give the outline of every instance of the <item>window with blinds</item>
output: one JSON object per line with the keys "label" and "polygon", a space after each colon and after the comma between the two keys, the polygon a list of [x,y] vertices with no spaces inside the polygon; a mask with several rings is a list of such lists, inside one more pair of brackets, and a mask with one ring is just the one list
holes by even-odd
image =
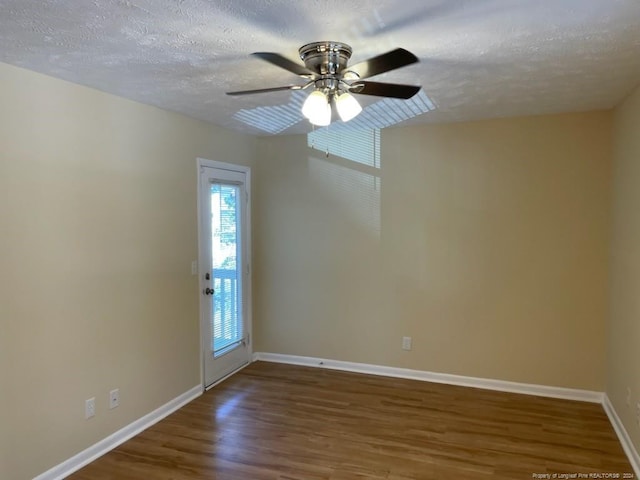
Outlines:
{"label": "window with blinds", "polygon": [[241,266],[239,262],[241,249],[240,234],[240,188],[236,185],[215,183],[211,185],[212,250],[213,308],[211,321],[212,337],[212,350],[215,356],[224,354],[242,341],[243,337],[241,278]]}

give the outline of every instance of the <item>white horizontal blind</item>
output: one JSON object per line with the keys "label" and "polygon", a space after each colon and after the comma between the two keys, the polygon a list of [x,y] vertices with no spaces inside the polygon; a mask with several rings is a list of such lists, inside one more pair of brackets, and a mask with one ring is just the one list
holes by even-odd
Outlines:
{"label": "white horizontal blind", "polygon": [[307,135],[308,146],[314,149],[350,160],[358,163],[377,168],[380,167],[380,129],[367,129],[357,130],[342,128],[331,129],[331,125],[329,128],[324,128],[312,131]]}

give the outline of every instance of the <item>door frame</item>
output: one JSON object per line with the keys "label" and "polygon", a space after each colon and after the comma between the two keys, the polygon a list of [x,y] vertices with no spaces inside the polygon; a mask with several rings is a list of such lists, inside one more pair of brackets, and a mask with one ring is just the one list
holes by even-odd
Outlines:
{"label": "door frame", "polygon": [[248,337],[247,345],[248,355],[248,361],[247,365],[251,363],[253,355],[252,308],[252,262],[251,255],[252,251],[251,236],[251,169],[247,166],[228,163],[201,158],[197,158],[196,178],[197,186],[197,222],[198,244],[198,285],[199,307],[199,347],[200,378],[203,391],[213,387],[235,373],[235,371],[219,379],[208,387],[206,385],[204,360],[205,350],[203,345],[205,336],[204,327],[205,323],[204,319],[209,315],[207,299],[203,292],[205,285],[204,273],[208,267],[205,263],[206,253],[206,243],[202,241],[202,212],[203,208],[201,204],[203,195],[201,184],[201,168],[207,167],[245,174],[246,210],[243,221],[246,232],[245,238],[246,244],[244,249],[246,273],[243,284],[243,291],[246,302],[244,305],[245,327]]}

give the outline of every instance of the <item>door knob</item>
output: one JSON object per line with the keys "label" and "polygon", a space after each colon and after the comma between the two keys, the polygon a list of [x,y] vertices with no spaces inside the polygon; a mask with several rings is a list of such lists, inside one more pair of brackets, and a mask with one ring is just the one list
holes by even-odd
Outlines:
{"label": "door knob", "polygon": [[207,287],[204,291],[203,293],[206,295],[213,295],[214,293],[214,289]]}

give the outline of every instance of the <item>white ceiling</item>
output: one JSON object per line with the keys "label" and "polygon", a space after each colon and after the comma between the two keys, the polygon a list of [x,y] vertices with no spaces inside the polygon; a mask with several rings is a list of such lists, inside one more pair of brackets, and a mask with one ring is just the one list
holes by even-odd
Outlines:
{"label": "white ceiling", "polygon": [[[416,116],[401,123],[453,122],[495,117],[603,109],[615,106],[640,83],[640,0],[631,0],[131,0],[0,0],[0,60],[240,131],[257,134],[309,132],[311,128],[298,112],[300,92],[281,92],[238,97],[225,96],[225,91],[278,86],[302,81],[293,74],[248,55],[254,51],[273,51],[298,61],[297,50],[302,44],[322,40],[345,42],[353,47],[352,64],[400,46],[419,56],[420,63],[375,77],[371,80],[421,85],[436,109]],[[280,128],[254,128],[248,118],[288,118]],[[379,98],[358,96],[370,114]],[[387,109],[391,119],[393,104],[377,104],[378,115]]]}

